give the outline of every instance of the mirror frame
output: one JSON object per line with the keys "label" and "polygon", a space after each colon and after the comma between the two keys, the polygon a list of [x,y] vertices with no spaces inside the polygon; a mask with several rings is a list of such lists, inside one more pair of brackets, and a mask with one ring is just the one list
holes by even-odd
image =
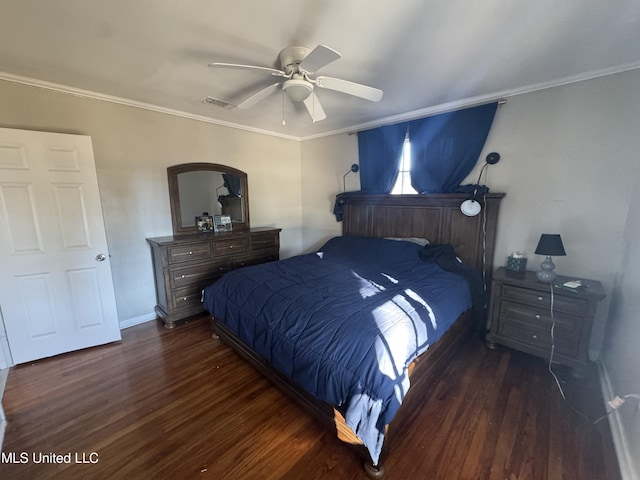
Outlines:
{"label": "mirror frame", "polygon": [[168,183],[169,191],[171,214],[174,235],[195,234],[197,231],[195,226],[183,227],[181,214],[178,175],[184,173],[198,171],[215,171],[235,175],[239,177],[243,194],[241,198],[241,202],[243,214],[243,222],[233,222],[233,230],[242,230],[249,229],[249,211],[248,188],[248,181],[246,173],[237,169],[224,165],[200,162],[188,163],[171,166],[167,168]]}

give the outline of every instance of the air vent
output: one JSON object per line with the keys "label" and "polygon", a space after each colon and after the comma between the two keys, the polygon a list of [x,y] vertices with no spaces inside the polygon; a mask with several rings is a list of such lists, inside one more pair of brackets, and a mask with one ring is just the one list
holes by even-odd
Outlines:
{"label": "air vent", "polygon": [[227,109],[232,109],[236,106],[235,105],[225,101],[213,97],[207,96],[204,100],[203,102],[209,104],[210,104],[221,107]]}

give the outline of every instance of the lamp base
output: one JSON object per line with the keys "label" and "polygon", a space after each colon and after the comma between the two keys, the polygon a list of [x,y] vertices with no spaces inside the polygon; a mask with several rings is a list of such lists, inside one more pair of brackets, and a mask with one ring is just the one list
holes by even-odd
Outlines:
{"label": "lamp base", "polygon": [[536,276],[537,276],[538,281],[545,283],[550,283],[554,281],[557,276],[554,271],[555,265],[552,260],[550,256],[547,256],[545,260],[540,264],[541,270],[537,272]]}
{"label": "lamp base", "polygon": [[554,281],[557,276],[555,272],[551,271],[538,271],[536,274],[538,281],[545,283],[550,283]]}

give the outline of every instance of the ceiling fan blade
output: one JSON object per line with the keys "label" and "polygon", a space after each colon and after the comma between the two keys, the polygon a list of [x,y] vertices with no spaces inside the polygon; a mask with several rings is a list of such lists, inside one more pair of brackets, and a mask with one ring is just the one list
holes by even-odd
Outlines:
{"label": "ceiling fan blade", "polygon": [[312,50],[300,64],[300,67],[304,70],[311,73],[315,72],[327,65],[341,58],[340,53],[324,45],[319,45]]}
{"label": "ceiling fan blade", "polygon": [[268,96],[276,92],[282,84],[278,82],[268,86],[261,90],[260,90],[239,104],[238,103],[237,108],[242,109],[250,108],[251,107]]}
{"label": "ceiling fan blade", "polygon": [[314,91],[303,101],[314,123],[322,120],[326,119],[326,115]]}
{"label": "ceiling fan blade", "polygon": [[275,76],[287,76],[283,71],[267,67],[249,65],[235,64],[218,62],[208,63],[208,67],[216,67],[229,68],[250,70],[254,70],[266,72],[270,73]]}
{"label": "ceiling fan blade", "polygon": [[320,87],[359,97],[370,101],[377,102],[381,100],[383,96],[383,91],[379,89],[356,83],[336,78],[319,76],[315,80],[316,85]]}

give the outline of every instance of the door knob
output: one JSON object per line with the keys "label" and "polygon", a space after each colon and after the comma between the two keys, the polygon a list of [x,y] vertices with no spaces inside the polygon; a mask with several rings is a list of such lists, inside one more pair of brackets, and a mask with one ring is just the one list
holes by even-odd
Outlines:
{"label": "door knob", "polygon": [[99,254],[95,257],[96,261],[97,261],[101,262],[105,260],[106,258],[107,257],[103,254]]}

